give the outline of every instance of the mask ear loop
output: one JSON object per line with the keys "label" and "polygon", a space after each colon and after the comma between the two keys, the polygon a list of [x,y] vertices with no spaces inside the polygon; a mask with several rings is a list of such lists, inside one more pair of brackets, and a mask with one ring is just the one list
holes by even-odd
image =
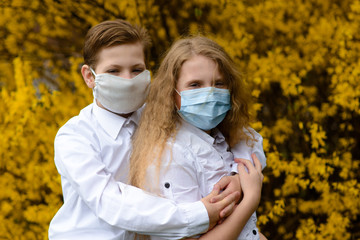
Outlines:
{"label": "mask ear loop", "polygon": [[209,94],[214,91],[214,90],[216,87],[215,73],[216,71],[220,72],[219,69],[218,63],[219,62],[215,61],[215,69],[214,67],[212,75],[212,79],[211,92],[210,90]]}
{"label": "mask ear loop", "polygon": [[95,78],[96,78],[97,75],[96,74],[94,70],[90,67],[90,70]]}
{"label": "mask ear loop", "polygon": [[96,74],[94,70],[90,67],[89,67],[91,72],[92,72],[94,78],[95,86],[93,89],[92,88],[94,98],[97,99],[97,96],[95,95],[97,95],[95,90],[96,86],[96,82],[95,80],[97,75]]}
{"label": "mask ear loop", "polygon": [[[174,88],[175,92],[181,97],[181,94],[176,90],[178,89]],[[175,102],[175,106],[178,111],[180,110],[176,104]],[[180,105],[180,107],[181,107],[181,106]]]}

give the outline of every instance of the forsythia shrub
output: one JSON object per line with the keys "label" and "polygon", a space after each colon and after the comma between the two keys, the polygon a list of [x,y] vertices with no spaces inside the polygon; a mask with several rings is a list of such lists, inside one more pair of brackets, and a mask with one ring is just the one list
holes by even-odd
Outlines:
{"label": "forsythia shrub", "polygon": [[93,100],[90,91],[83,82],[79,69],[82,63],[81,52],[85,34],[91,26],[108,19],[123,18],[146,27],[153,38],[150,67],[155,70],[161,55],[170,44],[181,35],[203,33],[220,43],[235,60],[249,85],[255,101],[251,111],[254,117],[253,127],[264,137],[264,149],[268,158],[262,197],[258,212],[259,228],[270,239],[360,239],[360,233],[360,144],[360,2],[355,0],[297,0],[289,1],[267,0],[238,1],[222,0],[173,1],[153,0],[96,0],[92,1],[36,0],[5,0],[0,3],[0,128],[1,132],[0,147],[0,239],[46,239],[49,222],[62,203],[60,180],[53,161],[53,141],[58,128]]}

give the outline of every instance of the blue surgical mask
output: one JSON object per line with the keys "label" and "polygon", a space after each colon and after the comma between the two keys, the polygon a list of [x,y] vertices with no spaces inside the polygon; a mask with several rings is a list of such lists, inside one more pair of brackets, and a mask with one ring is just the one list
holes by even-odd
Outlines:
{"label": "blue surgical mask", "polygon": [[190,90],[183,91],[180,93],[175,90],[181,97],[181,105],[180,110],[178,110],[179,115],[186,121],[191,124],[205,131],[210,130],[214,128],[223,121],[227,113],[231,109],[230,97],[230,93],[228,89],[222,89],[211,87],[207,87],[205,88],[201,88]]}

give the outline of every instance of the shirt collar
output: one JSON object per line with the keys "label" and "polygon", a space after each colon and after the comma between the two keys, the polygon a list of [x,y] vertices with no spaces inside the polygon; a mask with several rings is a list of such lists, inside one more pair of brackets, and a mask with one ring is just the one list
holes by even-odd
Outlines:
{"label": "shirt collar", "polygon": [[211,134],[209,135],[213,136],[214,140],[214,144],[218,144],[223,142],[227,140],[225,138],[224,136],[220,131],[218,128],[215,128],[211,130]]}
{"label": "shirt collar", "polygon": [[113,113],[98,106],[95,100],[94,99],[93,106],[93,113],[99,124],[105,131],[108,134],[114,139],[116,139],[121,129],[125,126],[127,122],[134,122],[136,126],[138,122],[140,117],[141,112],[137,111],[130,116],[129,118],[125,118]]}
{"label": "shirt collar", "polygon": [[212,129],[210,134],[208,134],[204,131],[196,127],[182,119],[181,118],[181,122],[182,126],[186,128],[193,133],[199,137],[203,140],[212,145],[220,143],[226,140],[225,139],[225,138],[221,132],[216,128]]}
{"label": "shirt collar", "polygon": [[138,126],[141,116],[143,110],[145,106],[145,103],[144,105],[132,114],[129,118],[130,120],[134,122],[136,126]]}

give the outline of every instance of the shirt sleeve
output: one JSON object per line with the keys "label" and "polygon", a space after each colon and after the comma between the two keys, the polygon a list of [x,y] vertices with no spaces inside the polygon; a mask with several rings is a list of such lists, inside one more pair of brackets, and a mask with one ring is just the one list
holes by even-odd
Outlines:
{"label": "shirt sleeve", "polygon": [[[232,154],[233,152],[234,158],[241,158],[249,160],[253,163],[251,156],[252,153],[255,153],[259,160],[262,165],[263,170],[266,166],[266,158],[265,154],[263,150],[263,140],[262,136],[253,129],[252,128],[250,129],[254,136],[257,141],[252,142],[253,146],[252,147],[247,144],[245,140],[242,140],[233,147],[231,149]],[[236,172],[237,174],[237,164],[233,164],[232,168],[232,172]]]}
{"label": "shirt sleeve", "polygon": [[205,207],[200,201],[177,204],[172,200],[162,198],[152,195],[132,186],[116,181],[101,160],[100,148],[92,134],[85,135],[77,133],[76,129],[60,131],[56,137],[55,142],[55,162],[60,174],[70,182],[72,187],[85,203],[93,212],[96,216],[113,226],[126,230],[136,232],[141,234],[158,236],[168,239],[178,239],[186,236],[190,236],[207,231],[209,222],[208,215]]}

